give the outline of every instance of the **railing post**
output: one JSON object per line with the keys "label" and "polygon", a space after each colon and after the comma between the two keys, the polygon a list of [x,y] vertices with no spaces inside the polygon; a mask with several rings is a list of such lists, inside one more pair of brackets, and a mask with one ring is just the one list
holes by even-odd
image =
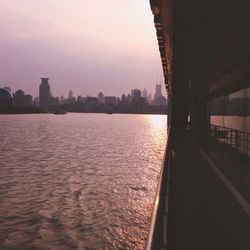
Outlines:
{"label": "railing post", "polygon": [[247,135],[247,139],[246,148],[246,152],[247,156],[249,156],[250,157],[249,143],[250,137],[248,133]]}
{"label": "railing post", "polygon": [[233,147],[232,142],[232,130],[230,130],[230,146]]}

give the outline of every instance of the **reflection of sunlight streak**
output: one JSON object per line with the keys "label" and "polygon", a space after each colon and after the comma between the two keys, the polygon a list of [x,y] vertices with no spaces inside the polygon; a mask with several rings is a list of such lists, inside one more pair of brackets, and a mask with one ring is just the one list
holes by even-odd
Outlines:
{"label": "reflection of sunlight streak", "polygon": [[166,140],[166,136],[167,132],[166,128],[167,126],[167,116],[165,115],[149,115],[151,116],[147,116],[147,118],[150,124],[151,128],[151,134],[153,138],[153,141],[155,145],[157,148],[162,146],[163,140]]}
{"label": "reflection of sunlight streak", "polygon": [[[144,176],[143,182],[149,190],[154,190],[155,193],[156,183],[158,181],[159,173],[160,169],[161,169],[164,156],[164,153],[167,141],[167,115],[145,115],[141,116],[145,120],[145,124],[147,127],[146,131],[147,131],[145,144],[143,145],[142,149],[144,152],[144,158],[145,162],[143,170],[146,174]],[[154,199],[150,198],[146,200],[144,197],[144,205],[146,204],[152,208]],[[152,178],[152,169],[157,170],[157,175],[155,175],[155,178]]]}
{"label": "reflection of sunlight streak", "polygon": [[166,116],[164,115],[151,115],[150,117],[152,125],[157,127],[160,128],[158,127],[162,127],[166,124],[164,123],[167,122],[166,120]]}

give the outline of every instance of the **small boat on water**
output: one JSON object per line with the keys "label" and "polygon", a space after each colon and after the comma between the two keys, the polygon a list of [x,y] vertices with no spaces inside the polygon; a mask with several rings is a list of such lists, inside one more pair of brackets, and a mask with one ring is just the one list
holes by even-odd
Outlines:
{"label": "small boat on water", "polygon": [[60,111],[55,111],[54,114],[57,115],[62,115],[68,113],[66,111],[58,110]]}

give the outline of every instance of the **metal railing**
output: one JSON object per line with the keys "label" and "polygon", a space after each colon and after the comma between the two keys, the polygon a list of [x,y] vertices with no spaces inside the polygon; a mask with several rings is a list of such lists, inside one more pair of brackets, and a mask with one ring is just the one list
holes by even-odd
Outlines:
{"label": "metal railing", "polygon": [[215,139],[226,145],[230,146],[231,148],[244,155],[248,157],[250,157],[250,133],[230,128],[211,124],[210,127],[210,136]]}

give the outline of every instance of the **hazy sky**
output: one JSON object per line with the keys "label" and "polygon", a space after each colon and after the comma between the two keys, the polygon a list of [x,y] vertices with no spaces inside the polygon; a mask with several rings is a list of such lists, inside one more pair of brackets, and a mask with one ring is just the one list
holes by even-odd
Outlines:
{"label": "hazy sky", "polygon": [[9,86],[14,91],[21,88],[27,93],[37,96],[41,77],[49,77],[53,95],[58,96],[62,94],[66,96],[71,88],[74,94],[91,95],[96,96],[99,91],[103,91],[105,95],[117,95],[130,92],[131,88],[147,88],[148,92],[154,93],[156,81],[162,79],[162,71],[153,21],[153,17],[150,10],[149,0],[14,0],[0,0],[0,28],[1,32],[0,45],[0,87]]}

